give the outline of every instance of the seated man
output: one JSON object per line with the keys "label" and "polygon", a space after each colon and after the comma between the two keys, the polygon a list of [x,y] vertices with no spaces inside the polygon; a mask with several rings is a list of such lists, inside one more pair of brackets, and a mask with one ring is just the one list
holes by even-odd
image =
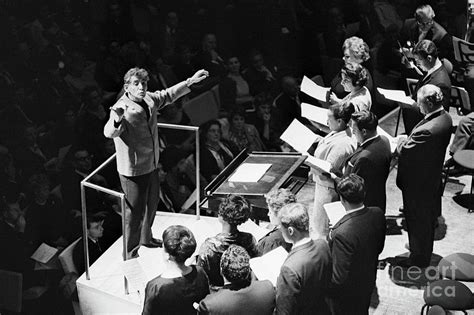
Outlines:
{"label": "seated man", "polygon": [[276,314],[326,314],[329,312],[324,295],[330,280],[331,272],[331,261],[329,249],[327,242],[322,239],[312,240],[309,236],[309,221],[308,212],[305,206],[299,203],[292,203],[283,207],[279,213],[282,234],[286,242],[294,244],[281,269],[277,282],[276,291]]}
{"label": "seated man", "polygon": [[472,112],[467,115],[463,117],[460,121],[458,126],[452,143],[449,149],[450,155],[454,155],[457,151],[467,149],[474,149],[474,143],[473,139],[474,129],[474,112]]}
{"label": "seated man", "polygon": [[208,296],[199,303],[199,314],[253,314],[257,315],[272,314],[275,306],[275,292],[272,284],[269,280],[251,282],[250,257],[247,252],[243,247],[236,245],[231,245],[222,255],[220,262],[220,269],[225,282],[224,287],[217,292]]}
{"label": "seated man", "polygon": [[[101,238],[104,230],[102,226],[104,222],[104,216],[98,213],[90,216],[87,219],[88,246],[89,256],[89,265],[91,265],[101,256],[103,252],[99,243],[99,238]],[[80,277],[85,271],[84,246],[82,239],[75,247],[73,253],[73,261],[76,268]]]}

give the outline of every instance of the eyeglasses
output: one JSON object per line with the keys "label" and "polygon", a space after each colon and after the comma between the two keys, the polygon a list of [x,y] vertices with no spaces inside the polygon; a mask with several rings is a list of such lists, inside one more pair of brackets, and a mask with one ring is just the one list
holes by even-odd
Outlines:
{"label": "eyeglasses", "polygon": [[435,22],[432,20],[430,21],[425,22],[419,21],[417,21],[417,24],[420,26],[430,26]]}

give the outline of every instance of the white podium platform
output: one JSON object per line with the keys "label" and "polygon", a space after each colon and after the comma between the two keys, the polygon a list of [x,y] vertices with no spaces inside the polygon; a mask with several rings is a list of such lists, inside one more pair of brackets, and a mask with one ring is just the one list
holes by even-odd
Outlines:
{"label": "white podium platform", "polygon": [[[84,315],[93,314],[141,314],[145,292],[138,292],[131,287],[129,294],[125,294],[124,285],[124,273],[122,269],[122,236],[90,267],[90,280],[86,279],[85,272],[76,282],[82,312]],[[174,213],[157,212],[154,224],[152,228],[154,237],[160,238],[164,230],[171,225],[182,225],[188,227],[193,233],[197,242],[196,252],[207,237],[214,236],[222,230],[217,218],[201,216],[201,220],[197,220],[195,215],[178,214]],[[163,257],[163,248],[150,248],[140,247],[138,262],[142,268],[147,282],[160,274],[166,263]],[[248,222],[240,226],[240,230],[252,233],[258,241],[266,231],[249,220]]]}

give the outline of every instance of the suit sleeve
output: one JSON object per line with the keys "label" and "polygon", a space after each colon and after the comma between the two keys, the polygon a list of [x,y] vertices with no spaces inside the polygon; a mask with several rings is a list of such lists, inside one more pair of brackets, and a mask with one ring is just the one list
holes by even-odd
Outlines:
{"label": "suit sleeve", "polygon": [[299,296],[301,289],[301,284],[298,277],[295,272],[286,266],[282,266],[279,276],[277,280],[276,293],[276,314],[294,314],[296,310],[297,298]]}
{"label": "suit sleeve", "polygon": [[423,152],[424,148],[424,144],[430,139],[432,135],[429,130],[421,130],[421,131],[413,133],[401,147],[401,151],[400,152],[401,156],[418,156],[422,157],[427,152]]}
{"label": "suit sleeve", "polygon": [[336,233],[332,240],[332,249],[331,253],[333,262],[333,268],[332,277],[330,285],[331,293],[336,293],[345,287],[347,279],[351,270],[351,266],[355,253],[355,249],[352,243],[344,238],[342,235]]}
{"label": "suit sleeve", "polygon": [[367,178],[369,177],[369,173],[368,170],[370,169],[371,165],[371,164],[368,158],[364,157],[360,157],[362,158],[357,159],[352,168],[351,173],[356,174],[362,177],[363,178]]}
{"label": "suit sleeve", "polygon": [[181,97],[187,94],[191,91],[188,87],[185,81],[183,81],[171,87],[164,90],[154,92],[149,94],[155,103],[157,110],[175,101]]}
{"label": "suit sleeve", "polygon": [[[104,131],[103,132],[105,137],[110,138],[112,138],[119,137],[125,129],[125,125],[123,121],[119,124],[118,125],[114,122],[118,120],[118,116],[113,109],[112,111],[111,109],[109,119],[105,125],[104,127]],[[120,104],[115,104],[112,108],[116,108],[123,107]]]}

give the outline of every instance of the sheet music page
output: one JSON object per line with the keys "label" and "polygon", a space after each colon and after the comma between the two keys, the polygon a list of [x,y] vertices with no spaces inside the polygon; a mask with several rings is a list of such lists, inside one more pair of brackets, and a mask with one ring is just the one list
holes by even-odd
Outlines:
{"label": "sheet music page", "polygon": [[318,168],[323,171],[327,173],[330,173],[331,167],[331,163],[328,162],[324,160],[313,157],[315,156],[308,155],[306,160],[305,160],[311,167]]}
{"label": "sheet music page", "polygon": [[394,90],[379,88],[377,88],[380,94],[381,94],[386,98],[394,101],[399,102],[406,104],[411,105],[415,102],[413,99],[406,95],[404,91],[400,90]]}
{"label": "sheet music page", "polygon": [[323,102],[327,102],[326,101],[327,94],[330,89],[329,88],[320,86],[307,77],[305,76],[304,75],[301,85],[301,91],[318,100]]}
{"label": "sheet music page", "polygon": [[45,264],[58,252],[58,249],[50,246],[44,243],[42,243],[32,255],[31,258],[36,261]]}
{"label": "sheet music page", "polygon": [[309,104],[305,103],[301,103],[301,113],[302,117],[304,117],[316,122],[322,125],[327,126],[328,113],[328,109],[327,109]]}
{"label": "sheet music page", "polygon": [[257,182],[266,172],[270,168],[272,164],[266,163],[245,163],[241,164],[230,178],[229,177],[229,182]]}
{"label": "sheet music page", "polygon": [[344,207],[340,201],[329,203],[323,205],[324,208],[329,219],[329,224],[330,226],[334,226],[346,213],[346,211]]}
{"label": "sheet music page", "polygon": [[137,259],[130,259],[122,262],[122,270],[128,282],[130,292],[134,291],[145,292],[146,282],[147,284],[145,273],[142,268]]}
{"label": "sheet music page", "polygon": [[255,238],[257,242],[270,232],[270,230],[264,228],[258,225],[253,221],[249,219],[247,221],[239,226],[239,230],[252,234]]}
{"label": "sheet music page", "polygon": [[286,142],[296,150],[303,153],[307,151],[316,140],[319,136],[315,134],[308,128],[296,119],[293,120],[293,121],[280,137],[280,139]]}
{"label": "sheet music page", "polygon": [[254,273],[259,280],[269,280],[276,288],[277,279],[280,273],[281,266],[282,266],[288,255],[288,253],[282,246],[276,248],[260,257],[250,259],[250,265]]}

